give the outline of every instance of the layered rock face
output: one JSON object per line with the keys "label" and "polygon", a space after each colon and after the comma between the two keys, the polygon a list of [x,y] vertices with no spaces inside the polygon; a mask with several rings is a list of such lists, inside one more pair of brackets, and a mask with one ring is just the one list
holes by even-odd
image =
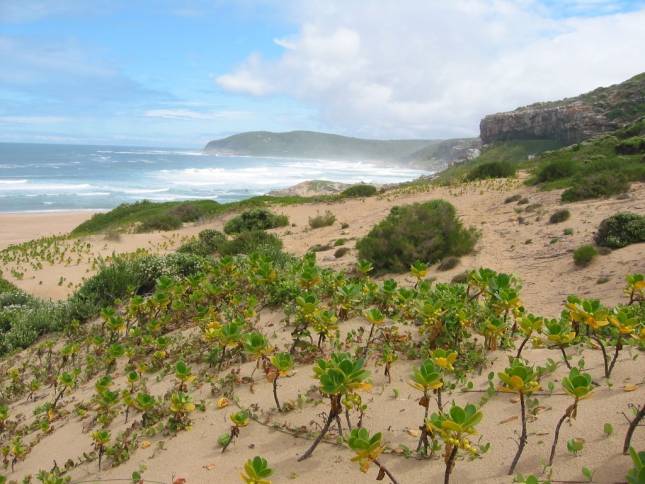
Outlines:
{"label": "layered rock face", "polygon": [[597,89],[579,96],[553,102],[539,103],[517,109],[513,111],[486,116],[480,123],[480,136],[484,144],[499,141],[526,139],[551,139],[560,141],[566,144],[573,144],[594,136],[612,131],[645,115],[645,73],[641,73],[622,83]]}
{"label": "layered rock face", "polygon": [[573,144],[596,135],[616,129],[619,125],[614,121],[609,120],[606,115],[595,111],[593,107],[580,101],[561,106],[541,107],[526,107],[511,112],[501,113],[486,116],[480,123],[480,135],[483,143],[487,144],[496,141],[501,141],[515,139],[556,139],[567,144]]}

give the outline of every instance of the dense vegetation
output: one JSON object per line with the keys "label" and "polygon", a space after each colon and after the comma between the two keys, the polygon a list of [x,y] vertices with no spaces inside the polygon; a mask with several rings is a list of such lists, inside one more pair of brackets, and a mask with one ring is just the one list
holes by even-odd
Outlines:
{"label": "dense vegetation", "polygon": [[[42,341],[21,358],[16,358],[11,369],[0,377],[0,386],[5,402],[0,409],[7,466],[17,469],[47,434],[66,424],[67,414],[86,416],[84,423],[94,442],[79,459],[72,459],[64,468],[44,462],[41,476],[49,482],[69,482],[67,474],[79,466],[118,466],[138,453],[144,439],[167,438],[190,428],[194,412],[206,410],[201,389],[206,383],[218,409],[235,403],[241,408],[229,414],[230,430],[216,438],[224,453],[240,451],[229,446],[250,426],[261,422],[257,406],[241,407],[235,392],[259,370],[272,384],[276,410],[283,415],[300,406],[325,405],[325,422],[298,460],[309,458],[334,425],[347,431],[344,441],[364,472],[374,465],[381,474],[396,482],[393,472],[378,457],[387,450],[379,433],[365,428],[365,422],[384,427],[389,423],[362,418],[370,412],[370,400],[361,396],[373,372],[382,371],[388,382],[400,356],[415,362],[409,378],[420,407],[417,457],[422,460],[445,454],[445,483],[449,482],[455,466],[466,466],[468,461],[500,450],[493,444],[472,437],[499,385],[501,391],[514,393],[522,410],[517,424],[522,429],[510,470],[511,475],[534,434],[527,431],[529,416],[524,408],[534,409],[541,382],[560,366],[552,358],[543,366],[535,366],[521,353],[530,340],[537,346],[548,345],[568,367],[571,353],[594,347],[602,347],[605,379],[609,379],[625,346],[642,346],[645,288],[642,274],[627,277],[629,303],[610,308],[597,301],[570,296],[560,317],[551,320],[526,312],[520,299],[520,280],[488,269],[471,270],[461,284],[432,284],[419,264],[412,267],[415,287],[370,279],[371,265],[360,261],[356,277],[318,267],[313,256],[279,259],[253,254],[243,257],[201,260],[199,266],[180,264],[184,273],[176,276],[166,265],[134,272],[158,279],[143,291],[127,287],[140,279],[105,271],[95,286],[106,284],[126,296],[100,311],[100,325],[81,325],[68,320],[58,328],[64,331],[57,339]],[[562,422],[575,419],[578,402],[591,393],[591,376],[581,363],[561,380],[562,391],[573,400],[560,408],[564,415],[555,432],[550,459],[558,458],[558,436]],[[297,366],[313,363],[315,399],[296,402],[281,400],[278,382]],[[477,402],[466,404],[459,390],[467,390],[472,373],[484,370],[496,349],[512,349],[518,343],[517,352],[503,371],[488,375],[488,387]],[[257,326],[257,313],[267,307],[278,308],[290,316],[270,331],[281,331],[287,340],[275,348]],[[55,389],[35,410],[35,419],[26,421],[17,414],[14,405],[53,385]],[[260,482],[275,472],[262,457],[246,461],[242,474],[246,482]],[[336,331],[351,318],[359,319],[369,331]],[[80,385],[95,390],[88,399],[69,398]],[[279,430],[301,438],[302,427],[284,423]],[[163,392],[151,384],[165,378],[174,380]],[[450,212],[443,202],[435,201],[433,208]],[[539,412],[530,412],[531,419],[541,418]],[[137,483],[145,469],[132,478]],[[0,287],[12,289],[3,281]]]}
{"label": "dense vegetation", "polygon": [[255,208],[246,211],[236,216],[227,222],[224,227],[224,232],[228,234],[240,233],[240,232],[256,230],[265,230],[284,226],[288,225],[288,216],[276,214],[267,209],[261,208]]}
{"label": "dense vegetation", "polygon": [[595,241],[597,245],[616,249],[635,243],[645,242],[645,215],[641,215],[628,212],[622,212],[607,218],[602,221],[595,236]]}
{"label": "dense vegetation", "polygon": [[137,229],[141,231],[160,230],[169,230],[178,228],[185,222],[192,222],[204,217],[210,216],[221,210],[221,205],[214,201],[207,200],[180,202],[164,202],[158,203],[145,200],[129,204],[123,204],[106,213],[97,213],[74,229],[71,235],[78,236],[85,235],[117,229],[125,229],[129,226],[138,224]]}
{"label": "dense vegetation", "polygon": [[[628,191],[631,181],[645,181],[645,165],[642,160],[645,153],[634,148],[641,146],[639,140],[645,140],[645,117],[609,135],[587,141],[565,148],[543,154],[537,158],[533,177],[528,183],[538,184],[545,189],[567,188],[562,195],[562,200],[568,202],[592,198],[607,197]],[[631,149],[625,148],[627,142]]]}
{"label": "dense vegetation", "polygon": [[512,163],[505,161],[495,161],[493,162],[488,162],[477,165],[469,172],[467,179],[471,181],[474,180],[478,180],[494,178],[504,178],[511,177],[515,174],[516,168]]}
{"label": "dense vegetation", "polygon": [[356,184],[342,191],[342,195],[346,197],[367,197],[375,195],[377,193],[377,189],[375,186],[367,184]]}
{"label": "dense vegetation", "polygon": [[184,277],[200,272],[204,266],[204,259],[190,254],[170,254],[166,256],[156,256],[140,252],[116,257],[101,265],[97,273],[85,281],[66,301],[60,302],[43,301],[26,294],[0,277],[0,355],[5,353],[29,346],[41,335],[48,332],[60,330],[74,322],[81,323],[97,316],[103,308],[126,296],[149,292],[160,277]]}
{"label": "dense vegetation", "polygon": [[466,180],[471,172],[480,165],[491,163],[507,163],[520,168],[529,163],[529,158],[533,157],[548,150],[554,150],[563,147],[562,142],[551,140],[514,140],[495,143],[484,148],[481,154],[475,159],[456,164],[439,173],[436,180],[440,184],[453,184]]}
{"label": "dense vegetation", "polygon": [[465,229],[451,204],[442,200],[434,200],[429,202],[395,207],[391,210],[389,215],[356,244],[360,258],[371,262],[377,272],[406,272],[414,262],[433,263],[447,256],[460,256],[471,252],[479,236],[474,229]]}

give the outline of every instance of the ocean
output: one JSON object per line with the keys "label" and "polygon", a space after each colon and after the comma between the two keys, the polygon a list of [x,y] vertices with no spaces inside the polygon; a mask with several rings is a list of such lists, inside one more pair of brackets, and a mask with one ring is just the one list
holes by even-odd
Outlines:
{"label": "ocean", "polygon": [[336,161],[305,159],[206,155],[197,150],[113,146],[64,145],[0,143],[0,212],[12,212],[110,209],[120,204],[145,199],[153,201],[211,199],[222,203],[239,200],[266,193],[274,189],[285,188],[306,180],[321,179],[349,183],[393,183],[407,181],[429,173],[419,170],[353,161]]}

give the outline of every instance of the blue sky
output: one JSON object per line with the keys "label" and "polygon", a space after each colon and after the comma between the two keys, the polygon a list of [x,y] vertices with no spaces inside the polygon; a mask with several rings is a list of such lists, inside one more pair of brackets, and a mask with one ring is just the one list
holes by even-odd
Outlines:
{"label": "blue sky", "polygon": [[477,122],[484,114],[539,100],[563,97],[621,80],[645,70],[640,46],[645,45],[645,1],[577,0],[562,1],[456,0],[449,2],[429,0],[256,0],[132,1],[0,0],[0,141],[89,143],[197,147],[214,138],[248,130],[314,129],[359,136],[440,138],[477,135]]}

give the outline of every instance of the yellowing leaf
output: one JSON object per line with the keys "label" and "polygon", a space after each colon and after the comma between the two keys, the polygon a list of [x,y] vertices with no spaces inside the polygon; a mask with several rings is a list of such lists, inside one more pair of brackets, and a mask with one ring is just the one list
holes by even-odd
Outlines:
{"label": "yellowing leaf", "polygon": [[146,440],[144,440],[141,444],[141,448],[144,449],[150,447],[151,443],[150,441]]}
{"label": "yellowing leaf", "polygon": [[230,406],[230,401],[226,398],[224,397],[220,397],[216,402],[216,406],[219,410],[220,409],[227,407],[229,404]]}
{"label": "yellowing leaf", "polygon": [[626,384],[623,389],[626,392],[630,392],[634,391],[638,389],[638,386],[634,384]]}
{"label": "yellowing leaf", "polygon": [[408,434],[414,437],[419,437],[420,435],[420,431],[417,429],[412,429],[408,428],[406,431]]}

